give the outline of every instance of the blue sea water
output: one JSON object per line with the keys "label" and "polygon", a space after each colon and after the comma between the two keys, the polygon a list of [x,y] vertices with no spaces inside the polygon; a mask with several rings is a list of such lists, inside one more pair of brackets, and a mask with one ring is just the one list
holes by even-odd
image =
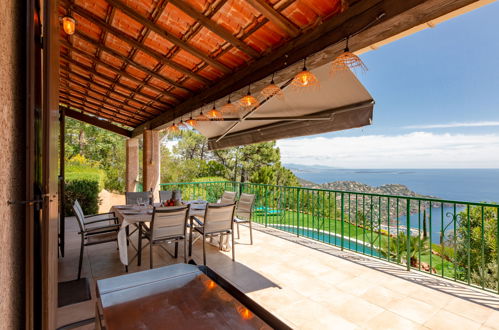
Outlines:
{"label": "blue sea water", "polygon": [[378,186],[386,184],[402,184],[419,194],[434,196],[441,199],[475,202],[499,202],[499,169],[347,169],[319,168],[307,167],[303,169],[293,169],[293,172],[300,178],[317,183],[324,183],[336,181],[354,181],[373,186]]}

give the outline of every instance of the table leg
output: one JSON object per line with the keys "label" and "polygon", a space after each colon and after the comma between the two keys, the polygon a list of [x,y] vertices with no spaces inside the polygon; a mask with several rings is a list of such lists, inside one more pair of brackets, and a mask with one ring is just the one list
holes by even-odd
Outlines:
{"label": "table leg", "polygon": [[192,236],[193,230],[193,218],[191,215],[190,220],[190,225],[189,242],[189,250],[188,254],[190,258],[192,255]]}
{"label": "table leg", "polygon": [[142,245],[142,224],[140,221],[138,224],[138,252],[137,265],[140,266],[141,264]]}

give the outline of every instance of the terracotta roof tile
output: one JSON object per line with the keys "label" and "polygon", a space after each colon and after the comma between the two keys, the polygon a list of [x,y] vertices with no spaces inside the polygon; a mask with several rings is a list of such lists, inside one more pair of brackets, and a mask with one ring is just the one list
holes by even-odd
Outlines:
{"label": "terracotta roof tile", "polygon": [[[183,0],[197,11],[256,51],[252,52],[234,40],[226,40],[212,31],[213,27],[205,26],[166,0],[115,0],[170,34],[173,38],[177,38],[176,44],[153,31],[118,9],[113,7],[105,0],[69,0],[74,4],[71,11],[66,10],[62,1],[59,10],[61,16],[70,14],[77,22],[77,35],[69,37],[61,30],[61,38],[66,41],[61,46],[61,99],[70,99],[73,106],[118,123],[135,127],[154,115],[165,111],[226,77],[236,73],[239,69],[251,64],[259,54],[264,55],[284,44],[291,37],[244,0]],[[304,31],[339,13],[341,9],[341,0],[267,0],[271,5],[291,22]],[[84,56],[77,51],[71,51],[66,43],[88,55]],[[89,85],[89,81],[94,81],[86,95],[85,86]],[[93,69],[108,80],[92,74]],[[67,96],[73,89],[76,95]],[[164,57],[164,61],[159,61],[158,56]],[[110,68],[98,62],[107,63]],[[127,74],[136,79],[128,78]],[[124,73],[119,75],[115,71]]]}

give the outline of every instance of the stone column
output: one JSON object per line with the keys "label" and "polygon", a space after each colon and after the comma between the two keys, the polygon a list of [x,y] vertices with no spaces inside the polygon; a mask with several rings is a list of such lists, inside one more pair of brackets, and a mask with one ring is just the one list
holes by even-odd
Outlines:
{"label": "stone column", "polygon": [[139,167],[138,157],[139,157],[139,142],[137,138],[127,139],[126,142],[126,191],[131,192],[136,191],[136,185],[138,177]]}
{"label": "stone column", "polygon": [[158,195],[160,179],[160,159],[159,155],[160,151],[159,138],[159,131],[149,130],[145,130],[143,134],[143,167],[142,165],[143,173],[143,187],[144,191],[148,191],[152,190],[153,194],[153,201],[159,201],[159,195]]}

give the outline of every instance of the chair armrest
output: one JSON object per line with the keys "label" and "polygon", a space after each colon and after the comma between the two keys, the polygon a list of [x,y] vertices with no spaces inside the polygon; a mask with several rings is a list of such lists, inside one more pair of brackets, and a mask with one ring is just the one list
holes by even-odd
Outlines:
{"label": "chair armrest", "polygon": [[115,217],[115,213],[113,212],[106,212],[108,213],[103,213],[88,215],[85,216],[85,218],[98,217],[96,216],[112,215],[114,217]]}
{"label": "chair armrest", "polygon": [[[118,231],[120,226],[121,225],[115,224],[107,226],[86,229],[83,233],[90,235],[94,235],[104,233],[115,231]],[[83,232],[79,232],[80,235]]]}
{"label": "chair armrest", "polygon": [[108,218],[102,219],[86,222],[85,221],[85,225],[96,223],[107,221],[111,221],[118,220],[117,216],[112,218]]}
{"label": "chair armrest", "polygon": [[204,223],[195,216],[193,216],[193,220],[200,226],[204,226]]}

